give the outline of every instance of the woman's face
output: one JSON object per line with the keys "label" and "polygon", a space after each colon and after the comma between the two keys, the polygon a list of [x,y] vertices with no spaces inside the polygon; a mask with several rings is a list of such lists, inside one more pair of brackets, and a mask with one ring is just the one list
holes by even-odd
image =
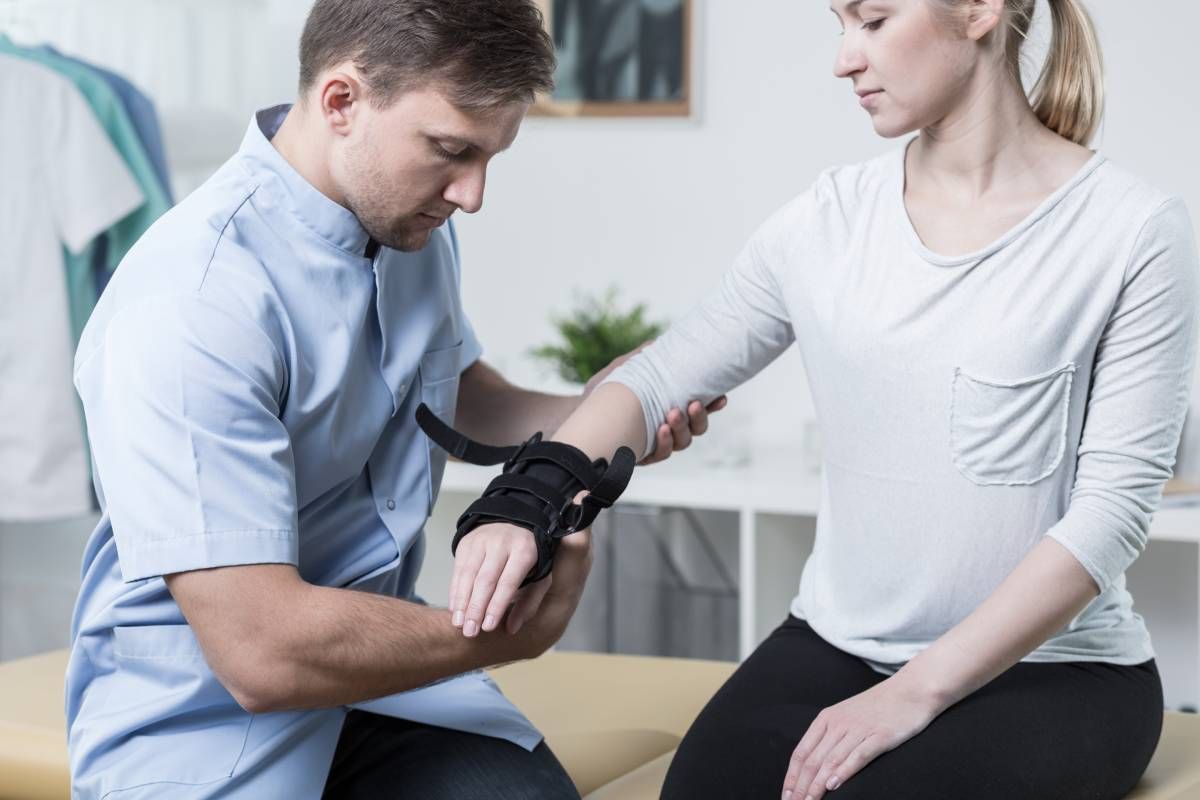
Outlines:
{"label": "woman's face", "polygon": [[[969,101],[970,89],[984,63],[985,48],[980,47],[978,22],[968,27],[965,18],[960,25],[935,15],[930,0],[833,0],[831,7],[843,27],[842,40],[834,67],[836,77],[849,78],[878,135],[891,138],[919,129],[936,126],[954,117]],[[992,3],[966,3],[986,13]],[[985,65],[995,69],[995,62]]]}

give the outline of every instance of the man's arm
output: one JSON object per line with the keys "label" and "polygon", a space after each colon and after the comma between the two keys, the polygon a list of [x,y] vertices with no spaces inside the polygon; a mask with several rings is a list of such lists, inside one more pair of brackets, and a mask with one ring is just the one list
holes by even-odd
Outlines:
{"label": "man's arm", "polygon": [[345,705],[415,688],[436,680],[485,666],[538,656],[560,637],[579,600],[591,559],[590,536],[577,536],[559,548],[551,578],[552,585],[538,611],[517,636],[499,633],[466,640],[449,623],[449,612],[367,592],[310,585],[289,565],[249,565],[195,571],[166,576],[167,585],[197,637],[210,667],[241,706],[251,713]]}
{"label": "man's arm", "polygon": [[454,427],[472,439],[490,444],[509,445],[524,441],[537,431],[549,432],[557,429],[582,401],[584,395],[555,395],[523,389],[510,383],[491,366],[479,359],[461,374]]}

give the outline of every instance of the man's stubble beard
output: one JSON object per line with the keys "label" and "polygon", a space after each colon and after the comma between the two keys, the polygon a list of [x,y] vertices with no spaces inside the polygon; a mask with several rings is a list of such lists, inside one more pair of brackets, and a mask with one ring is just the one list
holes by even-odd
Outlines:
{"label": "man's stubble beard", "polygon": [[396,221],[374,211],[378,206],[370,196],[365,197],[346,194],[347,203],[368,235],[385,247],[405,252],[413,252],[421,249],[428,243],[431,231],[427,229],[415,229],[403,221]]}
{"label": "man's stubble beard", "polygon": [[410,220],[390,218],[382,209],[386,208],[388,193],[384,188],[386,181],[372,166],[374,160],[370,153],[358,150],[347,163],[350,185],[343,190],[347,205],[369,236],[383,246],[404,252],[413,252],[421,249],[429,242],[431,230],[427,228],[416,228]]}

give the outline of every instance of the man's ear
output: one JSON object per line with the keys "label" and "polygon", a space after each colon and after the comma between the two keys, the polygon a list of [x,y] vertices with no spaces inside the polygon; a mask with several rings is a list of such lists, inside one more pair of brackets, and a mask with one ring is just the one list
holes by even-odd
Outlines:
{"label": "man's ear", "polygon": [[347,135],[352,128],[358,109],[366,103],[365,88],[356,75],[350,70],[339,69],[324,74],[319,84],[318,97],[321,114],[335,134]]}

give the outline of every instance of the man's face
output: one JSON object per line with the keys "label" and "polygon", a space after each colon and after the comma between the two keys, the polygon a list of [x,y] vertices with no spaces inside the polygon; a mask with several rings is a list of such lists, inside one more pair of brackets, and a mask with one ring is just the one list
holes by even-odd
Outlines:
{"label": "man's face", "polygon": [[463,110],[452,104],[445,93],[431,86],[405,92],[384,109],[365,103],[356,111],[353,129],[339,141],[332,154],[330,170],[350,209],[373,238],[386,246],[406,252],[424,248],[433,230],[459,209],[472,214],[482,207],[487,165],[492,157],[512,145],[529,104],[519,101],[484,112]]}

